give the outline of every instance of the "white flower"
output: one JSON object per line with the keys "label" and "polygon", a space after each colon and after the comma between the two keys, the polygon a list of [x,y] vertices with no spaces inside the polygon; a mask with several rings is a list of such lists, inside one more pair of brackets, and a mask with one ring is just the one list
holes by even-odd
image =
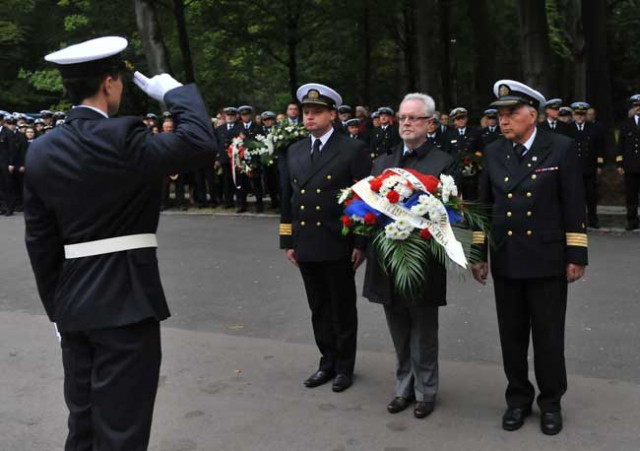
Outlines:
{"label": "white flower", "polygon": [[340,196],[338,200],[338,203],[341,204],[345,202],[349,197],[351,193],[351,189],[349,188],[345,189],[343,189]]}
{"label": "white flower", "polygon": [[411,227],[407,220],[403,219],[400,219],[395,222],[395,224],[396,228],[400,231],[404,231],[408,229],[411,229]]}
{"label": "white flower", "polygon": [[388,188],[392,188],[396,183],[396,182],[393,177],[389,177],[383,181],[383,186]]}
{"label": "white flower", "polygon": [[418,203],[412,207],[411,206],[411,211],[418,216],[424,216],[427,212],[428,211],[427,207],[423,204]]}
{"label": "white flower", "polygon": [[441,191],[441,195],[442,199],[445,203],[449,201],[450,197],[456,197],[458,194],[458,190],[454,180],[451,176],[445,174],[441,174],[440,179],[441,183],[439,187]]}
{"label": "white flower", "polygon": [[410,197],[413,193],[413,191],[407,186],[403,184],[399,184],[394,188],[398,193],[401,197],[405,199]]}
{"label": "white flower", "polygon": [[390,188],[384,186],[380,188],[379,194],[386,197],[390,190]]}
{"label": "white flower", "polygon": [[429,201],[430,196],[426,195],[420,195],[418,198],[419,204],[426,205],[428,204],[428,199]]}
{"label": "white flower", "polygon": [[356,215],[354,214],[355,215],[351,215],[350,218],[352,221],[353,222],[364,223],[364,218]]}

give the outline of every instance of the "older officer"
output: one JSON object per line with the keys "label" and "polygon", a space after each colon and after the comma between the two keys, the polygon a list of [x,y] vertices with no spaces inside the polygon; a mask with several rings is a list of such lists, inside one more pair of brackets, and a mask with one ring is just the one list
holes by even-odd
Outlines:
{"label": "older officer", "polygon": [[[379,262],[380,258],[371,245],[368,250],[367,267],[363,295],[372,302],[383,304],[385,313],[397,356],[396,381],[396,396],[386,408],[391,413],[397,413],[405,409],[415,399],[414,416],[423,419],[433,411],[438,390],[439,375],[438,370],[438,307],[446,304],[446,268],[435,260],[425,266],[425,282],[418,296],[410,298],[394,289],[389,277]],[[434,121],[435,103],[431,97],[418,93],[405,95],[399,110],[399,126],[402,143],[394,147],[391,154],[382,156],[375,160],[372,175],[378,176],[387,168],[400,167],[413,169],[423,174],[438,177],[443,173],[456,176],[457,162],[451,155],[439,149],[436,144],[427,140],[428,123]]]}
{"label": "older officer", "polygon": [[624,176],[624,180],[627,214],[627,230],[632,230],[640,228],[638,217],[638,193],[640,189],[640,94],[635,94],[628,99],[632,105],[632,115],[624,122],[620,128],[616,160],[617,168],[618,173]]}
{"label": "older officer", "polygon": [[50,320],[56,323],[61,335],[65,399],[69,408],[68,433],[65,450],[84,451],[96,450],[139,451],[147,449],[161,361],[160,322],[168,317],[169,312],[159,277],[155,233],[158,225],[163,175],[187,171],[200,165],[216,152],[216,143],[204,103],[195,85],[184,86],[166,74],[148,79],[136,71],[133,81],[153,99],[164,102],[171,111],[176,125],[175,133],[152,135],[139,117],[109,118],[117,113],[122,97],[125,66],[120,54],[128,44],[125,38],[105,37],[70,46],[45,57],[60,69],[65,88],[74,106],[65,123],[32,143],[28,154],[25,187],[26,243],[41,299]]}
{"label": "older officer", "polygon": [[290,262],[299,267],[303,279],[312,316],[312,322],[315,339],[321,354],[318,370],[303,383],[311,389],[334,379],[332,391],[340,392],[351,386],[356,354],[357,323],[355,271],[363,260],[364,239],[355,240],[352,236],[342,236],[341,207],[336,200],[341,190],[370,174],[371,165],[364,143],[336,131],[333,126],[341,99],[337,92],[325,85],[310,83],[298,88],[297,96],[302,105],[304,124],[311,136],[290,146],[283,174],[283,189],[281,205],[280,244]]}
{"label": "older officer", "polygon": [[574,121],[569,127],[569,136],[574,139],[579,160],[580,160],[580,167],[583,178],[584,190],[586,199],[588,226],[596,229],[599,228],[599,222],[597,214],[597,190],[598,178],[602,173],[604,164],[605,142],[604,136],[599,126],[593,123],[586,121],[586,115],[590,105],[585,102],[574,102],[571,106],[574,112]]}
{"label": "older officer", "polygon": [[0,214],[8,216],[13,215],[14,207],[14,193],[12,179],[12,175],[15,170],[17,154],[16,138],[12,130],[7,126],[6,121],[10,116],[10,113],[1,110],[0,115]]}
{"label": "older officer", "polygon": [[[537,129],[538,108],[544,101],[542,94],[521,83],[510,80],[500,80],[494,84],[494,93],[498,99],[491,105],[499,109],[500,126],[504,136],[487,147],[484,157],[484,171],[481,179],[480,202],[491,207],[491,263],[504,367],[508,382],[506,393],[507,409],[502,422],[503,429],[512,431],[520,428],[531,411],[536,392],[528,377],[528,359],[529,335],[533,337],[535,374],[540,392],[537,401],[542,414],[540,425],[542,432],[549,435],[558,434],[562,428],[561,399],[567,388],[567,381],[564,357],[564,334],[567,299],[567,282],[574,282],[582,277],[587,260],[587,241],[582,176],[574,142],[567,137]],[[482,255],[482,262],[473,265],[474,278],[484,284],[488,273],[486,237],[480,232],[474,232],[473,241]]]}

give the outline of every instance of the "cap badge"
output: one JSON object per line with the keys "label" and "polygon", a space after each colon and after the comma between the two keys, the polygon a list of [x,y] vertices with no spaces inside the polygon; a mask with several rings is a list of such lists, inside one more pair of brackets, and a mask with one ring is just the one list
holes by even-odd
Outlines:
{"label": "cap badge", "polygon": [[503,84],[503,85],[500,86],[499,91],[499,96],[503,97],[509,95],[511,91],[509,87],[508,86]]}
{"label": "cap badge", "polygon": [[307,97],[312,100],[315,100],[319,98],[319,93],[317,90],[313,89],[308,92]]}

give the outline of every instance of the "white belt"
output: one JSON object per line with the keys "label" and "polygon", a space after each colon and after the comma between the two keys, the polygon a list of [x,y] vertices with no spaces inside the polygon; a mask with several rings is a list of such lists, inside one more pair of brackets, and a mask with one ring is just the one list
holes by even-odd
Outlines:
{"label": "white belt", "polygon": [[68,245],[64,245],[65,255],[65,259],[72,259],[118,252],[142,248],[158,247],[157,242],[156,234],[136,234],[105,239]]}

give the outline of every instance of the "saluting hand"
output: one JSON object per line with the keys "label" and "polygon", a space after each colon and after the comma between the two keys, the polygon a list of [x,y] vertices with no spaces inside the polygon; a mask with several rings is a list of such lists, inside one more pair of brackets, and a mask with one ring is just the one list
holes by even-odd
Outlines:
{"label": "saluting hand", "polygon": [[583,276],[585,267],[581,265],[573,264],[568,264],[567,267],[567,279],[569,283],[570,283],[574,282],[578,280]]}
{"label": "saluting hand", "polygon": [[149,79],[140,72],[136,71],[133,76],[133,81],[142,91],[155,100],[162,102],[164,101],[164,96],[173,89],[183,86],[182,84],[166,73],[164,74],[157,75]]}

